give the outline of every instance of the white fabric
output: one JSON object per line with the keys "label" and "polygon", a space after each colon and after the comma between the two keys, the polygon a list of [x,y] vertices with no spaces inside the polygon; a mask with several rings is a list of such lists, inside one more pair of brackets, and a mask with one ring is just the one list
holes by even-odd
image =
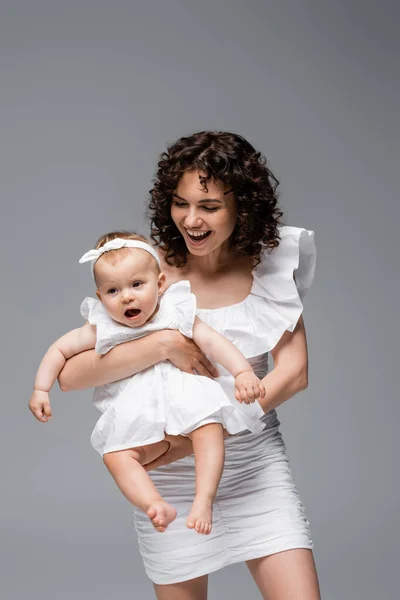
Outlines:
{"label": "white fabric", "polygon": [[92,276],[94,273],[94,266],[98,259],[106,252],[123,248],[135,248],[144,250],[150,254],[156,261],[159,267],[161,267],[160,260],[156,251],[153,247],[143,241],[119,238],[116,238],[105,243],[104,245],[97,249],[92,249],[85,253],[79,260],[80,264],[91,261]]}
{"label": "white fabric", "polygon": [[[195,485],[194,458],[190,456],[149,473],[162,496],[177,509],[178,517],[162,535],[155,531],[147,517],[137,509],[133,509],[140,550],[147,574],[152,581],[159,584],[169,584],[187,580],[215,571],[227,565],[260,557],[295,548],[313,548],[308,521],[291,473],[275,409],[262,417],[264,431],[257,433],[243,433],[225,440],[226,452],[224,471],[214,505],[212,533],[207,537],[186,528],[185,523],[193,500]],[[298,228],[285,226],[280,228],[281,242],[270,254],[264,253],[261,264],[253,271],[254,280],[250,294],[244,301],[231,306],[215,309],[198,309],[197,313],[202,320],[219,331],[238,346],[253,364],[256,373],[262,378],[268,371],[267,352],[272,349],[286,330],[293,331],[303,309],[302,301],[313,280],[315,265],[314,232]],[[228,394],[228,388],[222,377],[222,385]]]}
{"label": "white fabric", "polygon": [[[161,362],[131,377],[94,389],[94,404],[103,413],[96,425],[91,436],[91,443],[100,454],[150,444],[164,439],[166,433],[173,435],[187,434],[203,424],[214,422],[221,423],[229,433],[236,434],[245,430],[260,431],[264,428],[260,419],[264,414],[258,402],[249,405],[239,404],[231,394],[227,395],[219,383],[209,378],[183,372],[168,362]],[[96,350],[103,354],[117,344],[142,337],[153,331],[164,329],[176,329],[191,338],[196,308],[194,295],[190,291],[190,282],[182,281],[171,286],[161,297],[159,309],[152,321],[137,328],[130,328],[114,321],[109,317],[100,301],[86,297],[81,306],[81,315],[97,328]],[[224,376],[225,386],[231,391],[234,381],[233,376]]]}
{"label": "white fabric", "polygon": [[251,292],[243,301],[233,305],[217,309],[200,309],[198,313],[200,317],[234,343],[247,357],[259,355],[274,348],[286,330],[293,331],[303,310],[302,300],[311,284],[315,270],[316,257],[314,239],[314,232],[299,228],[284,226],[280,228],[281,244],[269,254],[264,252],[261,263],[253,270],[253,282]]}

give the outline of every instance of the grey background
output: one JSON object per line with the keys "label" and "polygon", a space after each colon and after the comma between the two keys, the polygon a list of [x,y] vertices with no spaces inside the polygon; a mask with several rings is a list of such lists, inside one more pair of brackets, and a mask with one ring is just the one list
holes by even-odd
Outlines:
{"label": "grey background", "polygon": [[[153,598],[152,588],[143,571],[129,509],[87,441],[97,415],[90,402],[91,391],[63,394],[56,388],[52,394],[54,417],[48,426],[35,422],[26,408],[35,372],[44,350],[59,335],[80,323],[79,302],[94,290],[88,270],[76,262],[101,233],[121,226],[145,231],[144,206],[158,156],[168,142],[198,129],[222,129],[240,132],[268,156],[271,167],[281,181],[281,201],[288,223],[317,231],[318,272],[305,309],[311,363],[309,389],[282,407],[279,411],[294,473],[312,525],[316,557],[324,600],[392,599],[398,596],[399,524],[398,441],[398,225],[399,59],[397,2],[352,0],[202,1],[36,1],[2,0],[0,10],[0,149],[2,310],[1,525],[0,584],[2,599]],[[211,575],[210,598],[256,598],[260,597],[243,564]]]}

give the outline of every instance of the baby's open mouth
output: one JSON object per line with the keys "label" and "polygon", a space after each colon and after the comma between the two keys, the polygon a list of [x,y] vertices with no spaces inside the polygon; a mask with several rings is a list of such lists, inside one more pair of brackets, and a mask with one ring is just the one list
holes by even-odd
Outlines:
{"label": "baby's open mouth", "polygon": [[124,315],[128,318],[133,318],[138,316],[141,312],[141,310],[139,309],[129,309],[125,311]]}

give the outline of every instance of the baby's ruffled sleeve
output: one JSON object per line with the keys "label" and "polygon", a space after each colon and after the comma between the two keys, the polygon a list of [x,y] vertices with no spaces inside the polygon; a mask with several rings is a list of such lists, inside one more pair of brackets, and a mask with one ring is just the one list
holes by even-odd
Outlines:
{"label": "baby's ruffled sleeve", "polygon": [[[111,350],[117,343],[122,343],[118,339],[118,334],[121,327],[114,323],[99,300],[87,296],[80,305],[80,311],[83,318],[88,321],[91,325],[96,326],[96,344],[95,349],[97,353],[104,354]],[[124,332],[122,329],[122,335]],[[121,332],[119,336],[121,338]]]}
{"label": "baby's ruffled sleeve", "polygon": [[175,316],[175,328],[188,338],[192,338],[193,334],[193,327],[196,314],[196,298],[191,292],[190,281],[184,280],[171,285],[164,293],[165,300],[167,300],[171,308],[173,308]]}

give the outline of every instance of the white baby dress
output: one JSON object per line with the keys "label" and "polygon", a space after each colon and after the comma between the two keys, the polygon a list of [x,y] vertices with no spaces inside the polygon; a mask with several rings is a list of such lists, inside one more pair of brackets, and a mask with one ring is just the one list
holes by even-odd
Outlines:
{"label": "white baby dress", "polygon": [[[96,425],[91,436],[91,444],[100,454],[154,443],[164,439],[166,433],[173,435],[186,434],[206,423],[219,422],[231,435],[248,430],[254,433],[260,432],[265,425],[260,420],[264,413],[257,401],[249,405],[238,403],[231,394],[231,400],[218,382],[206,377],[185,373],[168,362],[161,362],[132,376],[116,382],[95,388],[93,400],[96,407],[103,413]],[[196,310],[196,300],[190,289],[189,281],[182,281],[172,285],[160,298],[159,309],[151,321],[139,327],[131,328],[112,320],[99,300],[87,297],[81,304],[81,315],[96,327],[96,351],[104,355],[116,345],[145,336],[155,331],[166,329],[175,329],[191,339]],[[234,385],[234,378],[226,373],[223,377],[225,388]]]}

